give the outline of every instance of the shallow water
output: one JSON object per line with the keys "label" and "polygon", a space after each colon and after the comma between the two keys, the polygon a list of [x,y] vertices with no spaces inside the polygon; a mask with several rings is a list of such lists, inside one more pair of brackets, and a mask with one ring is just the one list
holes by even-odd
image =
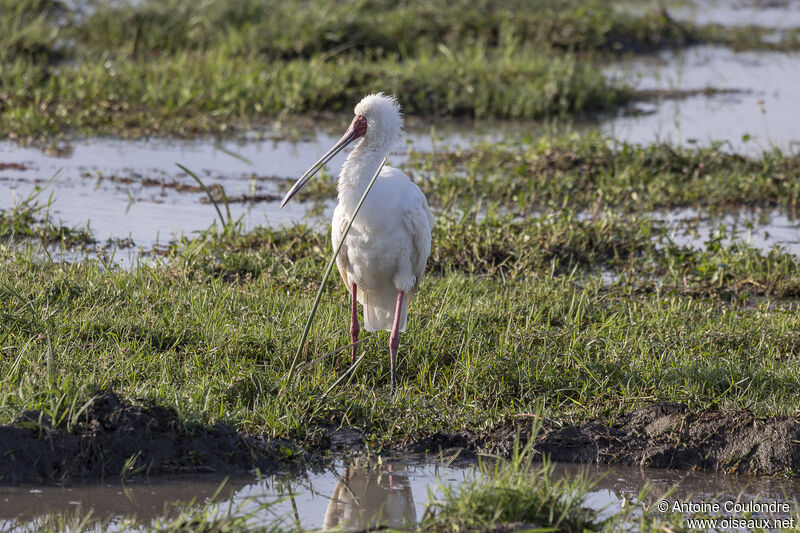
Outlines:
{"label": "shallow water", "polygon": [[663,52],[654,56],[640,57],[609,67],[608,73],[632,81],[638,89],[688,91],[710,88],[739,92],[716,94],[698,94],[681,98],[664,99],[636,105],[643,114],[622,116],[601,125],[604,132],[618,139],[634,143],[665,142],[677,145],[708,145],[717,140],[728,151],[754,156],[774,147],[793,154],[800,150],[800,115],[797,110],[797,103],[800,99],[800,54],[772,52],[735,52],[719,46],[698,46],[684,50]]}
{"label": "shallow water", "polygon": [[[372,465],[362,459],[338,463],[330,470],[297,477],[271,476],[258,479],[248,475],[225,479],[218,476],[197,476],[170,480],[159,479],[122,486],[117,482],[63,487],[0,487],[0,529],[33,530],[49,516],[83,516],[91,511],[93,519],[109,525],[109,529],[145,528],[157,520],[172,520],[183,510],[191,510],[216,501],[222,514],[231,508],[237,516],[248,516],[253,525],[266,525],[281,520],[287,525],[297,524],[306,529],[329,529],[337,526],[346,530],[357,530],[378,525],[399,526],[421,520],[431,497],[439,497],[443,485],[456,485],[475,478],[476,472],[473,464],[450,465],[414,458],[377,464],[373,457]],[[598,480],[587,496],[586,505],[599,511],[602,518],[612,516],[625,504],[636,501],[640,490],[648,486],[647,502],[656,502],[673,487],[678,487],[666,499],[671,501],[788,501],[796,511],[800,483],[784,480],[764,479],[627,467],[604,467],[556,464],[555,476],[569,478],[583,474]]]}
{"label": "shallow water", "polygon": [[[129,238],[137,245],[146,248],[205,230],[219,217],[196,182],[175,165],[180,163],[199,175],[207,187],[222,186],[228,197],[260,195],[277,197],[340,137],[335,124],[325,122],[318,131],[295,140],[250,139],[224,140],[205,138],[187,140],[159,139],[128,140],[108,138],[94,138],[73,142],[65,153],[49,154],[35,148],[24,148],[11,141],[0,141],[0,163],[20,165],[25,168],[0,168],[0,209],[11,208],[39,190],[39,205],[46,204],[52,194],[53,203],[48,210],[53,219],[62,221],[69,226],[89,226],[97,240]],[[244,222],[245,229],[264,224],[279,227],[305,221],[317,225],[332,215],[333,200],[315,204],[301,198],[280,210],[277,201],[234,202],[229,205],[231,218]],[[462,146],[476,140],[497,140],[503,132],[491,123],[478,123],[475,130],[466,130],[453,124],[419,130],[409,134],[390,156],[393,161],[403,162],[409,149],[431,150],[445,141],[448,146]],[[326,175],[337,175],[345,159],[341,154],[326,167]]]}
{"label": "shallow water", "polygon": [[[175,165],[180,163],[199,175],[208,188],[223,187],[227,197],[261,196],[259,201],[231,202],[228,207],[232,219],[241,221],[247,230],[259,225],[277,227],[305,223],[324,231],[333,212],[336,200],[304,201],[302,195],[281,210],[277,200],[306,169],[337,140],[341,134],[338,121],[323,121],[317,130],[289,140],[276,140],[268,138],[232,139],[152,139],[130,140],[107,138],[94,138],[76,141],[57,153],[47,153],[33,147],[21,147],[9,140],[0,143],[0,182],[0,209],[12,208],[39,191],[36,202],[43,206],[53,199],[47,210],[51,218],[72,227],[89,227],[100,245],[111,239],[131,239],[132,248],[113,251],[115,261],[121,266],[131,266],[140,258],[139,248],[147,249],[183,238],[190,238],[218,221],[218,214],[194,180]],[[549,123],[530,124],[488,121],[452,122],[430,125],[412,118],[412,129],[390,155],[390,164],[403,165],[409,150],[432,151],[442,146],[463,147],[472,142],[499,140],[506,137],[538,136],[557,128]],[[324,171],[327,176],[337,175],[346,157],[341,155],[332,160]],[[69,260],[77,260],[84,255],[72,252],[64,255]],[[219,207],[227,218],[224,205]],[[60,250],[50,251],[60,256]]]}
{"label": "shallow water", "polygon": [[[38,200],[45,204],[52,191],[54,201],[48,210],[52,218],[62,220],[68,225],[88,225],[101,245],[109,238],[131,238],[130,247],[113,246],[105,252],[120,266],[131,266],[141,257],[139,247],[147,248],[204,230],[217,220],[217,214],[203,192],[179,192],[172,186],[175,182],[192,187],[195,183],[179,170],[169,168],[175,160],[186,161],[196,153],[195,165],[208,185],[221,184],[229,195],[248,194],[254,183],[258,194],[282,192],[291,179],[273,179],[269,173],[258,175],[246,172],[246,163],[207,141],[160,142],[148,141],[119,141],[102,139],[91,144],[77,145],[71,158],[50,157],[34,149],[11,150],[8,143],[0,143],[0,162],[18,162],[31,166],[28,170],[0,169],[0,208],[10,207],[39,187],[45,187]],[[778,245],[793,253],[800,253],[800,222],[792,214],[776,209],[739,209],[711,216],[690,208],[653,212],[652,217],[666,223],[676,244],[703,248],[712,235],[724,227],[727,237],[721,242],[728,243],[735,237],[764,251]],[[230,203],[231,217],[242,220],[246,228],[262,225],[281,226],[304,222],[324,231],[335,205],[332,200],[317,202],[292,202],[282,211],[276,201]],[[83,164],[98,145],[119,153],[119,167],[108,153],[91,169]],[[54,249],[49,252],[53,258],[74,261],[86,256],[83,252]],[[285,166],[304,165],[299,145],[293,147],[298,153],[283,156]],[[149,165],[148,169],[131,168],[137,159]],[[44,177],[57,173],[58,177],[52,184]],[[310,153],[320,144],[308,142]],[[248,156],[257,151],[250,145]],[[143,184],[145,178],[155,183]],[[229,162],[233,170],[225,168]],[[394,154],[400,160],[403,154]]]}
{"label": "shallow water", "polygon": [[681,2],[668,8],[670,15],[680,20],[688,20],[700,24],[719,24],[727,26],[748,26],[752,25],[778,29],[789,29],[800,27],[800,0],[696,0],[692,2]]}
{"label": "shallow water", "polygon": [[669,229],[671,240],[677,245],[703,249],[711,239],[717,239],[723,246],[735,242],[742,242],[766,252],[778,246],[791,254],[800,254],[800,221],[793,215],[774,209],[741,209],[712,217],[690,208],[652,213],[654,219],[664,222]]}

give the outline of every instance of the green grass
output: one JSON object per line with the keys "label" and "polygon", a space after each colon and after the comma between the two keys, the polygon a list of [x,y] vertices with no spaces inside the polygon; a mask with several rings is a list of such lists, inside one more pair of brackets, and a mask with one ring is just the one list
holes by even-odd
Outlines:
{"label": "green grass", "polygon": [[34,199],[0,215],[0,260],[0,346],[10,356],[0,358],[0,420],[9,421],[26,409],[41,409],[58,420],[96,390],[108,388],[177,408],[184,418],[202,423],[226,420],[245,430],[301,439],[313,445],[323,425],[343,423],[363,428],[374,445],[390,445],[432,431],[483,430],[544,403],[547,416],[560,420],[607,419],[653,401],[683,401],[696,410],[718,406],[746,408],[765,416],[793,413],[800,386],[796,360],[800,343],[796,300],[800,295],[800,259],[780,248],[764,252],[719,231],[700,250],[677,245],[667,225],[637,211],[666,206],[741,204],[745,195],[752,204],[791,207],[796,204],[797,161],[774,152],[752,160],[711,149],[676,150],[663,146],[614,146],[602,137],[590,136],[514,145],[481,146],[431,159],[419,157],[409,167],[438,211],[427,277],[412,305],[408,332],[401,337],[398,397],[388,400],[388,335],[379,332],[361,345],[366,361],[324,400],[319,397],[344,374],[347,354],[325,355],[348,343],[348,301],[339,279],[329,280],[292,393],[294,402],[286,402],[280,390],[330,253],[329,235],[300,226],[279,230],[257,228],[243,235],[234,225],[173,246],[165,258],[129,271],[109,267],[100,259],[61,264],[39,256],[39,244],[92,240],[89,233],[72,233],[49,220]]}
{"label": "green grass", "polygon": [[[244,429],[312,441],[322,425],[344,423],[363,428],[373,444],[390,444],[435,430],[486,429],[512,415],[546,405],[546,415],[562,420],[611,417],[651,401],[681,401],[698,410],[716,405],[747,408],[764,415],[793,413],[800,384],[796,366],[798,315],[791,307],[773,306],[773,297],[752,304],[736,280],[777,277],[797,287],[796,267],[774,268],[775,259],[742,247],[684,254],[654,251],[634,233],[632,254],[616,253],[610,244],[632,238],[626,221],[581,223],[567,218],[576,235],[597,223],[594,237],[573,239],[574,257],[555,262],[546,247],[526,249],[525,269],[485,268],[478,249],[442,247],[440,236],[448,226],[438,226],[432,271],[414,301],[408,331],[402,336],[398,372],[400,385],[395,400],[388,399],[388,339],[379,333],[362,345],[367,357],[352,379],[323,400],[319,398],[345,370],[344,357],[321,356],[348,343],[348,304],[338,279],[324,295],[289,403],[277,393],[294,352],[329,249],[326,237],[294,229],[223,241],[209,237],[181,247],[162,265],[142,266],[132,272],[104,268],[102,263],[51,264],[8,249],[3,256],[6,267],[0,275],[2,344],[9,355],[0,364],[5,379],[0,389],[0,416],[8,421],[25,409],[42,409],[58,419],[101,386],[177,408],[184,417],[201,422],[229,421]],[[635,284],[604,285],[595,269],[604,262],[622,273],[643,261],[664,266],[664,282],[637,290]],[[693,262],[699,257],[712,264],[721,256],[735,265],[712,282]],[[685,290],[683,272],[697,268],[698,279],[688,276],[688,288],[710,288],[707,292]],[[739,265],[728,258],[747,252]],[[459,254],[470,261],[447,261]]]}
{"label": "green grass", "polygon": [[420,185],[433,202],[441,202],[445,208],[467,207],[478,197],[484,204],[504,208],[520,214],[561,208],[566,205],[595,211],[610,207],[628,212],[649,211],[662,208],[693,207],[714,211],[746,206],[780,207],[794,213],[800,203],[800,157],[796,154],[785,154],[776,149],[751,158],[725,152],[720,144],[705,148],[677,148],[666,144],[640,145],[624,143],[595,134],[526,139],[522,142],[485,143],[462,150],[432,154],[418,153],[410,166],[411,171],[432,179],[420,179]]}
{"label": "green grass", "polygon": [[52,67],[39,66],[20,60],[4,64],[0,90],[7,98],[0,117],[0,129],[22,137],[71,132],[141,135],[151,133],[186,135],[203,132],[223,132],[238,127],[257,126],[267,117],[287,113],[349,110],[366,93],[380,90],[397,94],[408,113],[514,117],[540,117],[611,109],[628,100],[632,92],[605,79],[598,70],[569,55],[523,49],[507,55],[476,45],[461,51],[434,49],[408,60],[392,57],[371,61],[347,57],[325,61],[317,59],[274,62],[257,57],[233,57],[221,51],[188,52],[140,63],[126,56]]}
{"label": "green grass", "polygon": [[423,3],[398,3],[381,0],[338,3],[327,0],[277,2],[273,0],[229,0],[220,4],[197,4],[184,0],[157,1],[151,0],[134,7],[127,3],[110,4],[96,11],[80,28],[81,40],[96,49],[131,49],[143,55],[173,53],[179,50],[224,47],[243,54],[255,52],[274,58],[311,57],[320,53],[355,53],[371,55],[414,52],[417,47],[440,43],[456,48],[479,41],[494,47],[505,37],[512,36],[522,41],[543,43],[554,47],[579,50],[638,48],[655,48],[683,43],[691,39],[692,32],[655,11],[636,16],[597,0],[570,0],[557,3],[519,0],[503,3],[435,0]]}
{"label": "green grass", "polygon": [[[617,6],[597,0],[570,0],[566,2],[469,2],[465,0],[399,4],[377,0],[341,2],[329,0],[232,0],[199,3],[189,0],[102,3],[88,16],[73,15],[51,0],[3,1],[0,7],[0,129],[3,135],[26,140],[79,133],[136,136],[155,134],[180,135],[228,132],[263,125],[267,120],[300,114],[347,111],[368,91],[395,92],[409,114],[511,118],[577,116],[617,109],[636,96],[630,87],[602,75],[602,65],[622,51],[643,52],[704,42],[762,48],[765,29],[752,27],[733,31],[718,27],[678,23],[657,9],[634,15],[622,4]],[[796,49],[796,32],[789,31],[779,43],[767,43],[772,49]]]}
{"label": "green grass", "polygon": [[[329,281],[295,380],[286,391],[281,389],[330,252],[329,234],[300,226],[280,230],[258,228],[243,234],[235,224],[171,246],[166,257],[128,272],[95,259],[63,264],[40,255],[40,243],[60,243],[64,232],[31,197],[14,211],[0,212],[0,262],[0,374],[0,423],[9,423],[25,410],[38,409],[58,420],[68,419],[101,388],[177,409],[187,426],[227,421],[246,431],[296,439],[312,450],[325,446],[325,431],[338,424],[362,428],[371,447],[391,447],[435,432],[488,432],[524,413],[537,413],[566,424],[592,419],[608,423],[638,407],[662,400],[687,403],[690,411],[731,407],[748,409],[760,416],[794,415],[798,393],[800,259],[782,250],[760,251],[719,231],[699,250],[677,245],[663,222],[635,211],[662,206],[706,204],[690,192],[706,184],[707,196],[722,204],[740,205],[739,186],[750,186],[752,205],[791,207],[797,162],[774,152],[752,160],[710,149],[674,151],[662,146],[619,146],[616,153],[602,137],[534,142],[517,151],[512,145],[485,146],[410,163],[416,178],[437,174],[442,181],[418,179],[439,210],[427,276],[412,304],[408,331],[401,336],[397,393],[389,397],[388,334],[376,333],[359,346],[365,362],[348,378],[348,352],[330,353],[349,343],[349,300],[338,278]],[[533,477],[511,475],[518,461],[444,496],[430,511],[428,528],[484,529],[498,523],[527,523],[573,530],[589,523],[610,531],[623,522],[656,531],[664,516],[621,516],[601,525],[579,500],[584,482],[558,484],[546,466],[524,466]],[[229,520],[204,509],[163,525],[251,530],[244,520]],[[42,525],[79,524],[83,517],[64,516]],[[607,201],[597,202],[584,188],[597,190]],[[518,187],[516,199],[501,194],[506,187]],[[485,196],[484,204],[469,204],[472,195]],[[457,174],[466,175],[463,188],[455,188]],[[655,191],[634,198],[630,191]]]}
{"label": "green grass", "polygon": [[[34,197],[0,216],[0,424],[34,408],[59,420],[70,416],[100,388],[174,407],[189,423],[229,422],[246,431],[298,439],[311,449],[324,446],[324,431],[337,424],[362,428],[370,446],[393,446],[438,431],[487,431],[521,413],[537,412],[564,423],[593,419],[605,422],[655,400],[687,403],[691,411],[727,407],[750,409],[760,416],[793,415],[799,393],[800,259],[780,248],[764,252],[717,232],[701,250],[673,243],[669,228],[647,211],[688,206],[711,212],[742,206],[779,208],[793,214],[800,200],[799,157],[774,151],[753,159],[727,154],[718,146],[701,149],[624,145],[595,135],[479,145],[463,150],[415,155],[408,168],[439,213],[427,277],[412,304],[408,331],[401,336],[397,395],[389,397],[388,334],[375,333],[359,347],[365,362],[341,383],[349,354],[332,352],[349,343],[349,301],[338,279],[329,281],[295,380],[287,391],[281,389],[330,252],[329,235],[300,226],[282,230],[258,228],[241,235],[234,225],[173,246],[165,258],[126,272],[97,259],[64,264],[41,255],[41,245],[71,247],[95,243],[89,231],[56,223]],[[706,41],[741,47],[759,47],[764,29],[679,26],[662,14],[612,15],[604,2],[529,3],[521,14],[517,4],[446,2],[404,4],[391,10],[380,1],[288,3],[147,1],[138,8],[110,2],[84,21],[53,25],[64,13],[53,1],[0,2],[0,130],[16,139],[75,133],[191,135],[254,126],[277,116],[348,110],[365,91],[396,92],[409,114],[521,118],[580,115],[615,109],[635,96],[629,88],[603,78],[597,63],[624,49],[639,52]],[[606,527],[581,502],[587,483],[558,484],[547,466],[534,467],[518,456],[431,507],[430,528],[482,529],[500,523],[527,522],[569,530]],[[160,525],[165,529],[250,530],[244,520],[205,508]],[[81,529],[82,517],[60,517],[41,527]],[[333,196],[330,181],[305,191],[307,198]],[[646,531],[660,528],[660,518],[643,514],[638,525]],[[796,48],[796,30],[773,48]]]}
{"label": "green grass", "polygon": [[[474,143],[467,148],[442,148],[432,152],[409,152],[409,161],[402,164],[402,169],[413,177],[428,198],[429,204],[442,211],[480,212],[491,211],[525,216],[556,212],[564,209],[594,214],[611,210],[624,214],[645,213],[678,208],[692,208],[702,213],[715,215],[739,211],[745,208],[776,208],[793,215],[800,206],[800,155],[773,149],[756,156],[745,156],[725,151],[722,144],[714,144],[709,147],[677,147],[666,144],[630,144],[593,132],[582,134],[564,134],[520,137],[503,141]],[[331,176],[316,179],[298,200],[303,201],[336,198],[336,181]]]}
{"label": "green grass", "polygon": [[66,45],[59,41],[59,30],[53,22],[55,16],[63,13],[60,4],[53,0],[0,0],[0,49],[0,62],[16,58],[20,58],[39,63],[50,63],[63,59],[66,53]]}
{"label": "green grass", "polygon": [[478,531],[492,531],[507,525],[515,525],[514,529],[567,532],[600,531],[603,526],[597,512],[587,507],[586,496],[594,484],[587,476],[577,476],[573,479],[556,477],[551,463],[538,464],[533,462],[533,452],[527,448],[521,451],[517,448],[509,461],[481,461],[477,479],[456,486],[442,485],[442,496],[427,505],[421,524],[422,530],[459,532]]}
{"label": "green grass", "polygon": [[183,50],[203,50],[220,47],[245,55],[255,52],[271,58],[310,57],[321,53],[378,55],[400,53],[414,54],[417,48],[441,43],[454,49],[478,42],[494,47],[509,37],[528,43],[540,43],[549,47],[573,50],[646,51],[701,42],[763,46],[764,28],[746,27],[732,33],[729,29],[674,21],[667,12],[655,9],[634,14],[626,2],[613,3],[596,0],[570,0],[555,2],[517,0],[500,3],[483,0],[474,3],[466,0],[400,3],[378,0],[337,3],[327,0],[228,0],[224,2],[198,4],[187,0],[149,0],[132,6],[130,1],[104,4],[77,28],[80,41],[96,50],[131,50],[140,55],[170,54]]}

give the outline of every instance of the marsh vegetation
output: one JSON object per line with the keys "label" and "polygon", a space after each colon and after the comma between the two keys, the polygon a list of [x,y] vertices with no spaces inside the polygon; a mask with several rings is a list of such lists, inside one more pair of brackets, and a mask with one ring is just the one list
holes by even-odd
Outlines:
{"label": "marsh vegetation", "polygon": [[396,94],[409,114],[528,118],[612,111],[634,98],[650,97],[603,75],[601,66],[611,57],[700,43],[714,43],[750,48],[794,49],[800,46],[796,33],[786,29],[778,40],[766,37],[770,30],[751,26],[736,29],[674,21],[665,10],[649,10],[636,14],[622,6],[591,0],[560,2],[432,2],[396,5],[391,2],[350,2],[346,6],[327,0],[281,2],[232,0],[222,4],[184,0],[131,2],[117,1],[101,2],[87,13],[71,13],[55,0],[6,1],[0,8],[4,16],[0,57],[2,63],[0,128],[5,136],[34,139],[66,132],[136,136],[151,134],[188,135],[206,132],[221,133],[262,125],[271,117],[302,113],[343,112],[366,92],[384,91]]}
{"label": "marsh vegetation", "polygon": [[[434,452],[461,447],[467,457],[489,452],[511,459],[436,501],[420,527],[468,531],[501,527],[552,527],[560,530],[680,527],[680,517],[623,513],[605,522],[583,500],[591,481],[560,481],[531,458],[562,443],[566,459],[705,468],[728,472],[793,476],[798,472],[800,313],[800,265],[793,249],[760,246],[764,230],[755,224],[748,239],[717,223],[700,243],[681,240],[665,215],[686,208],[713,218],[750,209],[780,213],[793,221],[800,199],[800,156],[781,147],[743,156],[722,142],[688,146],[623,142],[607,134],[555,132],[450,146],[432,141],[432,150],[409,148],[397,164],[422,188],[437,216],[427,277],[415,299],[400,354],[397,391],[390,397],[385,334],[367,336],[358,349],[369,355],[352,375],[348,370],[348,306],[339,279],[329,281],[294,380],[286,376],[331,251],[328,229],[313,223],[279,227],[246,225],[224,206],[236,200],[272,210],[291,176],[247,176],[250,193],[232,189],[238,176],[200,174],[213,183],[205,231],[144,246],[135,268],[122,268],[113,258],[121,242],[60,221],[51,208],[59,193],[44,170],[21,160],[0,161],[0,172],[24,174],[36,193],[0,211],[0,420],[9,434],[69,448],[75,441],[142,429],[179,441],[225,436],[225,461],[210,451],[167,458],[124,448],[82,452],[44,468],[31,457],[31,469],[0,481],[53,481],[99,475],[115,477],[194,470],[299,467],[328,459],[337,428],[358,432],[357,447],[375,452]],[[222,2],[100,2],[76,12],[58,1],[0,1],[0,132],[11,140],[49,145],[88,135],[150,135],[245,134],[270,123],[344,115],[366,91],[395,92],[407,113],[428,126],[456,117],[559,120],[630,111],[629,102],[655,97],[603,69],[625,54],[645,54],[707,43],[742,49],[797,50],[798,30],[702,24],[675,18],[668,9],[638,9],[591,0],[560,2],[432,2],[422,3],[238,0]],[[203,187],[178,175],[141,168],[106,174],[90,167],[80,179],[123,187],[136,183],[165,194],[204,196]],[[165,529],[252,529],[240,512],[227,517],[205,509],[159,525]],[[323,207],[335,197],[335,181],[322,177],[304,198]],[[587,442],[611,442],[589,458],[570,430]],[[753,441],[754,431],[776,435],[769,447]],[[541,430],[522,454],[533,420]],[[41,527],[80,527],[81,519]]]}

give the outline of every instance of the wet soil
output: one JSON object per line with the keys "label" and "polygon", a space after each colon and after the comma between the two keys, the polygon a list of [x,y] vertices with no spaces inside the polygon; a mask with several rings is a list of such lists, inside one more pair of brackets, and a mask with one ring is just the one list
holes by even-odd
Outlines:
{"label": "wet soil", "polygon": [[[321,428],[313,442],[302,443],[313,455],[298,443],[237,432],[232,426],[220,423],[210,427],[186,424],[170,409],[127,401],[110,392],[97,395],[69,430],[64,422],[54,426],[48,417],[34,411],[24,413],[10,425],[0,426],[0,484],[63,482],[91,478],[118,478],[209,472],[236,473],[257,468],[266,474],[294,466],[309,466],[308,458],[320,458],[319,452],[348,453],[364,449],[364,433],[356,428]],[[598,420],[569,426],[545,419],[533,445],[536,453],[557,462],[637,466],[688,470],[707,470],[732,474],[790,475],[800,471],[800,417],[759,417],[745,410],[710,410],[691,413],[683,403],[656,403],[626,414],[609,423]],[[441,454],[461,462],[472,462],[480,453],[510,457],[518,437],[524,442],[536,420],[534,415],[520,414],[488,432],[431,433],[383,451],[387,456],[423,453]]]}
{"label": "wet soil", "polygon": [[6,170],[8,169],[20,171],[24,171],[29,170],[29,166],[19,163],[8,163],[0,162],[0,170]]}
{"label": "wet soil", "polygon": [[207,427],[182,422],[174,410],[152,405],[138,404],[122,399],[114,393],[103,393],[94,397],[68,429],[66,421],[54,425],[48,416],[36,411],[25,412],[10,425],[0,426],[0,484],[61,482],[89,478],[124,479],[138,474],[149,475],[210,472],[242,472],[256,468],[264,472],[274,472],[297,462],[302,455],[290,442],[237,432],[232,426],[220,423]]}
{"label": "wet soil", "polygon": [[[800,417],[758,417],[746,410],[726,410],[689,412],[686,405],[677,403],[656,403],[626,414],[612,422],[592,421],[574,426],[562,426],[546,419],[534,443],[536,452],[558,462],[633,465],[639,466],[688,470],[708,470],[732,474],[790,475],[800,471]],[[449,434],[437,433],[408,445],[408,450],[451,453],[462,450],[468,454],[487,453],[510,456],[518,434],[523,441],[532,426],[530,419],[508,423],[486,434]]]}

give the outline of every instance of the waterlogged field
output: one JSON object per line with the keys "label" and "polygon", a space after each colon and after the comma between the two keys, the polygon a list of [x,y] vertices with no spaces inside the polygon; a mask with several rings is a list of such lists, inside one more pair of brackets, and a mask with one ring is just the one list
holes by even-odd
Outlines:
{"label": "waterlogged field", "polygon": [[[792,119],[799,29],[791,24],[757,26],[712,13],[694,19],[687,4],[667,8],[588,1],[418,4],[248,1],[59,3],[0,1],[0,132],[0,361],[0,482],[9,485],[111,479],[129,483],[166,475],[259,472],[242,487],[265,482],[273,488],[214,491],[221,478],[196,484],[198,501],[141,518],[127,508],[59,507],[36,516],[0,513],[10,529],[279,530],[327,526],[329,513],[353,518],[357,491],[384,502],[365,521],[335,522],[345,528],[403,524],[380,518],[407,498],[405,475],[390,466],[425,453],[445,462],[441,487],[426,477],[432,493],[403,525],[425,530],[681,530],[687,518],[783,520],[797,528],[796,486],[741,488],[750,500],[765,496],[790,506],[790,511],[723,514],[658,511],[666,486],[625,485],[610,499],[596,486],[595,473],[564,472],[540,460],[706,470],[728,475],[793,478],[800,469],[800,366],[800,278],[796,213],[800,199],[800,157]],[[408,116],[408,143],[390,154],[390,162],[419,184],[436,216],[431,257],[400,344],[397,389],[389,391],[388,333],[363,335],[360,366],[350,368],[349,299],[337,276],[328,281],[305,347],[299,341],[331,252],[328,224],[341,158],[303,192],[290,212],[278,211],[277,201],[296,177],[338,137],[356,100],[373,89],[397,94]],[[339,491],[316,519],[297,509],[310,478]],[[687,53],[689,79],[637,82],[656,78],[651,61]],[[689,106],[672,124],[680,134],[662,140],[654,124],[675,105]],[[725,83],[703,70],[703,60],[736,66]],[[776,76],[771,92],[747,72]],[[336,476],[314,478],[325,468],[337,468]],[[173,164],[198,171],[197,181]],[[685,492],[669,501],[695,501]],[[159,140],[129,140],[158,133]],[[476,468],[477,456],[494,456]]]}
{"label": "waterlogged field", "polygon": [[796,50],[800,44],[797,29],[784,29],[776,36],[770,28],[752,26],[725,27],[674,20],[667,12],[650,9],[638,14],[618,5],[591,0],[560,2],[434,2],[396,6],[390,2],[353,2],[344,7],[328,0],[307,2],[233,1],[220,4],[185,1],[105,2],[88,11],[65,12],[62,4],[49,0],[4,0],[2,58],[4,75],[0,84],[4,103],[0,116],[0,127],[5,135],[34,139],[70,131],[129,135],[219,132],[255,125],[275,115],[346,110],[365,93],[380,90],[397,94],[407,113],[485,117],[530,118],[612,110],[638,96],[630,86],[607,79],[601,68],[610,55],[650,51],[702,42],[749,48]]}

